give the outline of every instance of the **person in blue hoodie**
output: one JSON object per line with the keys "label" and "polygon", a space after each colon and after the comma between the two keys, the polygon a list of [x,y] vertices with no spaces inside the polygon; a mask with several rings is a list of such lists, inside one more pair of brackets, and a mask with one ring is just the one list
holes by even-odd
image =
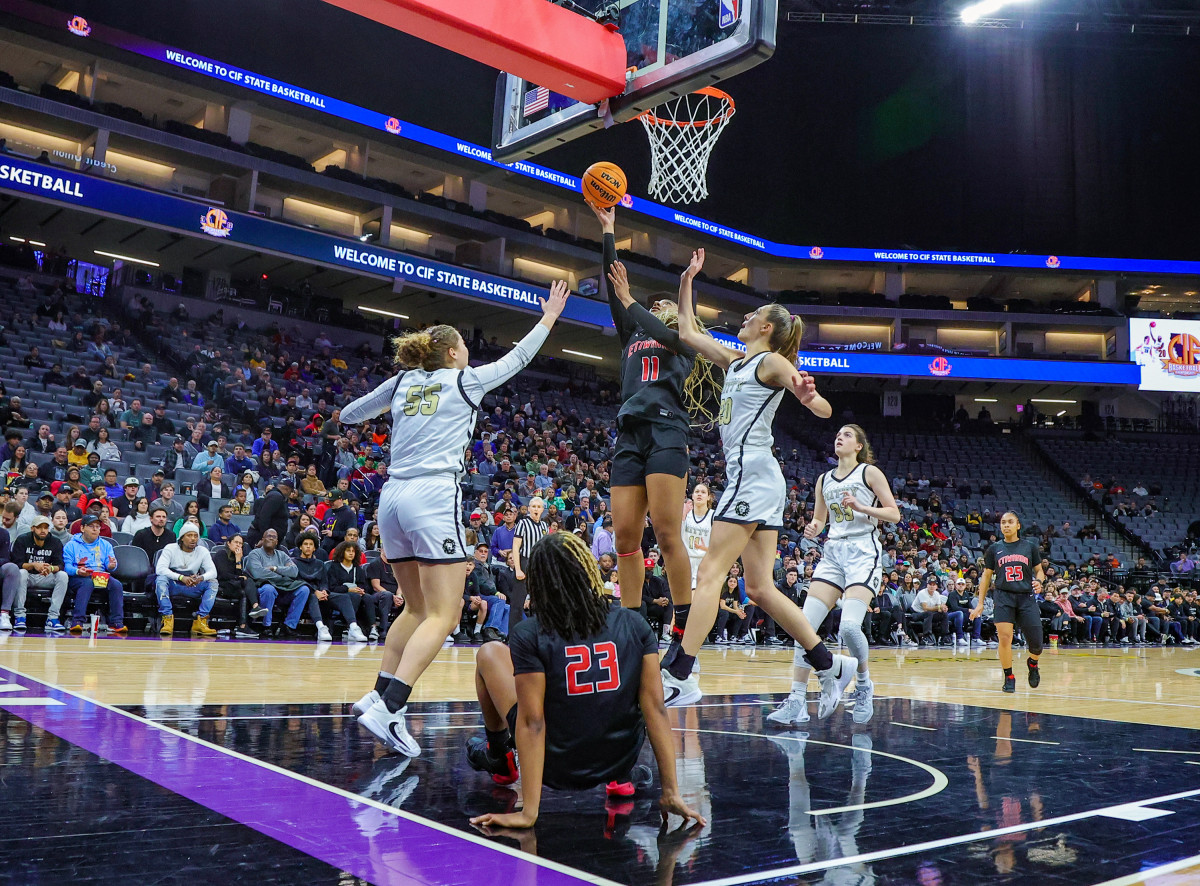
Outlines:
{"label": "person in blue hoodie", "polygon": [[72,634],[82,634],[86,610],[94,589],[106,590],[108,595],[108,632],[123,635],[129,633],[124,624],[123,603],[123,588],[120,582],[109,574],[117,565],[113,547],[108,540],[100,537],[101,520],[93,515],[87,515],[82,518],[80,532],[72,537],[63,550],[64,567],[68,577],[68,593],[74,595],[74,606],[69,629]]}

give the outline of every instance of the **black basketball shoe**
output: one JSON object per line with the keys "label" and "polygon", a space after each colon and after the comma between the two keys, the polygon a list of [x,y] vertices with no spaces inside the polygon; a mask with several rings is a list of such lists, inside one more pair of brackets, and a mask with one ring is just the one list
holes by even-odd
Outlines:
{"label": "black basketball shoe", "polygon": [[1007,693],[1015,693],[1015,675],[1006,675],[1003,680],[1003,691]]}
{"label": "black basketball shoe", "polygon": [[1036,663],[1032,660],[1027,660],[1028,684],[1031,688],[1037,688],[1040,683],[1040,670]]}
{"label": "black basketball shoe", "polygon": [[489,773],[497,785],[512,785],[519,777],[519,771],[516,759],[515,749],[511,747],[506,748],[502,756],[498,758],[492,756],[489,751],[486,738],[474,737],[467,740],[466,750],[468,763],[474,770]]}

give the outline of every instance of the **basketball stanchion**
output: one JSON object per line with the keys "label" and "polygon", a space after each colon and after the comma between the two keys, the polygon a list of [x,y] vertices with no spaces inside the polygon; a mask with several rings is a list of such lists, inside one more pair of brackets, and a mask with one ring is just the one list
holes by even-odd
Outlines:
{"label": "basketball stanchion", "polygon": [[705,87],[695,92],[683,95],[639,116],[648,136],[651,149],[651,176],[648,189],[655,198],[670,203],[693,203],[708,197],[706,174],[711,153],[721,133],[735,112],[735,103],[727,93],[713,87]]}

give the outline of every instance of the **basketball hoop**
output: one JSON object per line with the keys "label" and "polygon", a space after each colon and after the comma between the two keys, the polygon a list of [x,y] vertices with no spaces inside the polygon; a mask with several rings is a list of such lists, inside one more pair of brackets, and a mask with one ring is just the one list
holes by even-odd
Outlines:
{"label": "basketball hoop", "polygon": [[648,189],[656,199],[671,203],[690,203],[708,197],[706,174],[710,155],[722,131],[735,112],[735,103],[727,93],[712,87],[705,87],[695,92],[683,95],[639,116],[648,136],[651,149],[651,176]]}

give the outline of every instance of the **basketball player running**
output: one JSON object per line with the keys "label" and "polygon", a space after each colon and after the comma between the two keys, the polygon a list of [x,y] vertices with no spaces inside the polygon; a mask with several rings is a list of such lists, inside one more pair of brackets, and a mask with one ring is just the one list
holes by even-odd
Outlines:
{"label": "basketball player running", "polygon": [[1015,624],[1020,627],[1028,645],[1027,669],[1029,687],[1036,688],[1040,683],[1039,657],[1044,647],[1040,608],[1033,594],[1040,591],[1044,579],[1041,550],[1035,540],[1019,538],[1020,522],[1014,511],[1004,513],[1000,523],[1003,539],[990,545],[985,552],[985,568],[979,583],[977,603],[969,617],[973,620],[982,616],[985,598],[994,581],[994,620],[999,642],[998,655],[1004,672],[1003,691],[1014,694],[1016,681],[1012,669],[1012,643]]}
{"label": "basketball player running", "polygon": [[464,452],[471,438],[481,397],[513,377],[534,358],[564,308],[569,290],[561,280],[551,287],[549,298],[541,301],[543,319],[502,360],[470,368],[467,346],[455,328],[443,324],[401,338],[397,343],[398,361],[407,368],[341,410],[341,423],[354,424],[391,410],[392,424],[388,481],[381,492],[378,521],[383,548],[405,597],[405,609],[389,628],[381,669],[374,688],[353,707],[358,720],[388,748],[414,758],[421,750],[405,726],[404,711],[413,686],[457,625],[461,614],[465,564],[471,555],[463,542],[459,480],[464,470]]}
{"label": "basketball player running", "polygon": [[[832,517],[821,561],[816,565],[803,610],[810,623],[819,626],[841,597],[840,635],[848,650],[858,661],[856,690],[852,717],[855,723],[866,724],[873,715],[873,689],[868,666],[869,645],[861,626],[873,597],[879,592],[882,579],[882,549],[878,534],[879,522],[896,523],[901,518],[887,477],[874,464],[874,457],[864,429],[854,424],[843,426],[835,437],[834,450],[839,466],[818,478],[815,490],[814,518],[805,528],[805,537],[814,540]],[[767,721],[783,725],[809,721],[806,692],[810,669],[799,649],[794,658],[792,691],[778,709],[767,716]]]}
{"label": "basketball player running", "polygon": [[668,707],[696,703],[702,695],[691,665],[715,621],[722,584],[732,565],[742,556],[746,591],[750,599],[786,630],[807,652],[808,659],[817,669],[831,712],[851,678],[857,663],[851,658],[831,655],[799,607],[773,585],[773,568],[786,500],[786,485],[773,449],[772,423],[785,391],[791,391],[813,414],[827,418],[833,413],[829,403],[817,393],[814,380],[794,367],[803,327],[800,319],[776,304],[764,305],[746,316],[737,337],[747,346],[745,355],[721,345],[693,325],[692,280],[703,266],[704,250],[697,250],[681,278],[679,306],[680,335],[684,342],[727,371],[718,415],[726,464],[727,490],[716,513],[709,548],[699,567],[692,616],[685,630],[681,651],[664,665],[662,673]]}
{"label": "basketball player running", "polygon": [[[617,440],[611,471],[613,530],[617,551],[617,572],[621,585],[621,606],[640,610],[647,565],[642,554],[642,534],[649,513],[663,558],[675,611],[672,648],[676,648],[687,621],[692,596],[687,554],[684,548],[679,504],[687,494],[689,417],[685,399],[705,368],[696,361],[695,351],[680,339],[677,304],[661,298],[648,310],[633,299],[624,266],[618,261],[615,235],[616,211],[592,207],[604,232],[604,277],[608,292],[608,303],[621,345],[621,407],[617,414]],[[614,283],[613,274],[620,271],[620,286]]]}
{"label": "basketball player running", "polygon": [[529,828],[537,822],[543,785],[566,790],[582,790],[604,784],[610,797],[634,795],[633,771],[648,734],[663,784],[659,808],[665,825],[669,812],[706,825],[705,819],[683,802],[678,793],[673,739],[658,675],[658,643],[647,622],[629,609],[608,607],[599,570],[589,548],[574,534],[556,532],[539,541],[529,553],[526,573],[532,616],[511,629],[508,644],[485,643],[477,653],[476,689],[483,715],[486,738],[471,738],[467,744],[468,761],[475,770],[489,772],[496,784],[511,784],[521,777],[523,808],[516,813],[479,815],[471,824],[494,828]]}

